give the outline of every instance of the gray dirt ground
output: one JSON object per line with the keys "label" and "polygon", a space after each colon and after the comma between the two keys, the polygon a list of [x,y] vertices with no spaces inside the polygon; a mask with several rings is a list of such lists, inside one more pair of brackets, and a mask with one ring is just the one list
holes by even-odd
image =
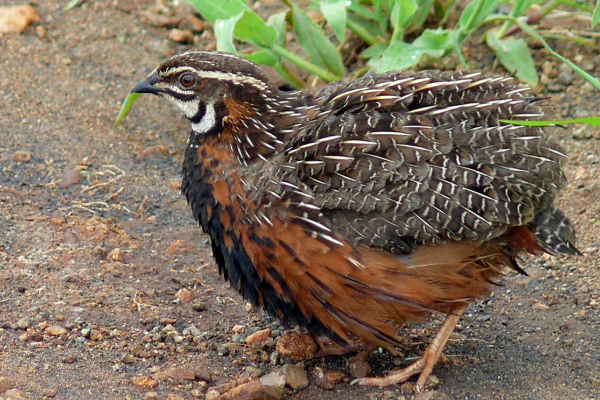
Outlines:
{"label": "gray dirt ground", "polygon": [[[251,332],[270,326],[278,336],[284,329],[258,312],[247,311],[244,301],[219,278],[206,237],[195,224],[178,189],[180,164],[189,126],[168,103],[149,97],[140,99],[121,127],[112,127],[119,105],[133,85],[169,55],[190,48],[168,40],[168,29],[144,24],[136,12],[158,6],[151,1],[88,2],[69,12],[61,10],[67,1],[32,1],[40,14],[45,32],[30,26],[23,34],[0,36],[0,398],[4,390],[16,388],[28,399],[82,399],[203,398],[206,390],[248,375],[274,371],[279,366],[263,362],[274,350],[273,340],[262,350],[240,345],[228,354],[223,344],[240,342]],[[600,270],[598,242],[600,235],[600,187],[599,183],[600,135],[599,129],[575,127],[555,131],[571,158],[565,169],[570,183],[559,203],[573,219],[579,231],[578,246],[585,255],[576,259],[531,258],[526,265],[529,276],[507,277],[490,297],[471,305],[458,329],[462,339],[452,342],[434,372],[441,382],[424,398],[479,399],[600,399]],[[600,93],[537,49],[536,60],[544,74],[540,95],[548,96],[558,118],[597,115],[600,108]],[[311,385],[298,393],[286,388],[285,399],[412,399],[411,385],[381,389],[355,387],[343,382],[328,390],[315,383],[314,368],[347,372],[344,356],[305,362]],[[146,388],[137,377],[150,376],[173,367],[212,371],[212,381],[162,378],[156,388]],[[591,72],[600,70],[598,51],[569,46],[559,50]],[[471,67],[501,73],[490,53],[477,43],[465,53]],[[371,358],[377,372],[393,367],[397,361],[384,355]],[[407,326],[407,338],[419,338],[437,326]],[[181,289],[188,289],[196,303],[181,301]],[[211,44],[209,32],[197,35],[200,43]],[[79,169],[82,181],[71,185],[69,174],[77,175]],[[31,152],[31,160],[23,163],[19,152]],[[192,309],[200,300],[207,307],[203,312]],[[179,334],[168,333],[170,323]],[[0,0],[0,5],[11,5],[12,1]]]}

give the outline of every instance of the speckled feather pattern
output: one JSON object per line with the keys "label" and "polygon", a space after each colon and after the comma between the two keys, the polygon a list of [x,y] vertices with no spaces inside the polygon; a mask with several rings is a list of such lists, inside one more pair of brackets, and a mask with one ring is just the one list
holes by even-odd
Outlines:
{"label": "speckled feather pattern", "polygon": [[164,97],[181,109],[193,126],[185,155],[182,189],[196,218],[210,237],[215,258],[221,272],[244,297],[285,321],[305,327],[316,337],[326,335],[342,345],[367,344],[393,348],[398,342],[397,327],[429,310],[450,313],[477,297],[486,294],[491,283],[508,267],[521,271],[515,260],[521,252],[579,255],[573,244],[575,236],[570,221],[553,203],[565,180],[561,165],[566,156],[543,128],[515,126],[503,123],[503,119],[530,120],[544,117],[537,99],[510,78],[489,76],[474,72],[449,72],[389,73],[292,92],[279,92],[258,66],[232,55],[207,51],[194,51],[174,57],[157,68],[147,80],[154,94]]}
{"label": "speckled feather pattern", "polygon": [[316,229],[315,234],[328,233],[333,229],[352,243],[381,248],[398,253],[411,252],[417,245],[437,243],[449,240],[466,240],[480,243],[499,237],[512,227],[532,223],[536,214],[550,206],[565,180],[562,168],[563,153],[541,128],[500,124],[501,119],[539,119],[543,114],[535,99],[522,87],[515,86],[511,78],[486,77],[478,73],[449,73],[426,72],[416,74],[390,73],[346,83],[282,95],[297,122],[276,136],[286,141],[278,156],[263,173],[250,179],[257,201],[267,207],[288,197],[297,214],[329,229]]}

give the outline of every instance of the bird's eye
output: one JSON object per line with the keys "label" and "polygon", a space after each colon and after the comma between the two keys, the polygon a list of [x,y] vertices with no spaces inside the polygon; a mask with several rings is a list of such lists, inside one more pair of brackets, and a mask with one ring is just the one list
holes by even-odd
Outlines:
{"label": "bird's eye", "polygon": [[189,88],[193,87],[196,83],[197,81],[197,77],[192,73],[188,72],[183,74],[179,77],[179,83],[185,88]]}

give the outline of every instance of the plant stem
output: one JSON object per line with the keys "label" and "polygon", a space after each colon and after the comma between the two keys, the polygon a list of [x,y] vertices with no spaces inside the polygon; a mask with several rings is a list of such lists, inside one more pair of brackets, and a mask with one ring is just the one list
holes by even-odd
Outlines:
{"label": "plant stem", "polygon": [[300,57],[289,51],[277,44],[274,44],[271,50],[275,53],[284,58],[315,75],[327,82],[331,82],[339,80],[341,77],[334,74]]}
{"label": "plant stem", "polygon": [[[558,1],[551,1],[543,6],[541,10],[537,13],[528,17],[526,22],[529,24],[533,24],[541,20],[559,5],[561,3]],[[496,37],[499,39],[512,35],[518,30],[518,26],[512,26],[515,24],[507,20],[503,24],[496,34]],[[515,18],[521,17],[518,15],[513,15],[513,11],[517,8],[515,6],[511,11],[510,17]]]}

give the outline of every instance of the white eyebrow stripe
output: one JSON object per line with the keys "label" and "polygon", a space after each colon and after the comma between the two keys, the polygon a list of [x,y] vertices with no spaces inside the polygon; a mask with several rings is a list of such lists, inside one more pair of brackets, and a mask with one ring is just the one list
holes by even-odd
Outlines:
{"label": "white eyebrow stripe", "polygon": [[268,90],[269,88],[268,84],[263,81],[248,75],[242,75],[228,72],[214,71],[199,70],[186,66],[182,66],[180,67],[170,68],[159,73],[159,75],[164,77],[170,75],[172,75],[187,71],[194,73],[201,79],[213,79],[231,82],[235,84],[249,84],[260,90]]}

